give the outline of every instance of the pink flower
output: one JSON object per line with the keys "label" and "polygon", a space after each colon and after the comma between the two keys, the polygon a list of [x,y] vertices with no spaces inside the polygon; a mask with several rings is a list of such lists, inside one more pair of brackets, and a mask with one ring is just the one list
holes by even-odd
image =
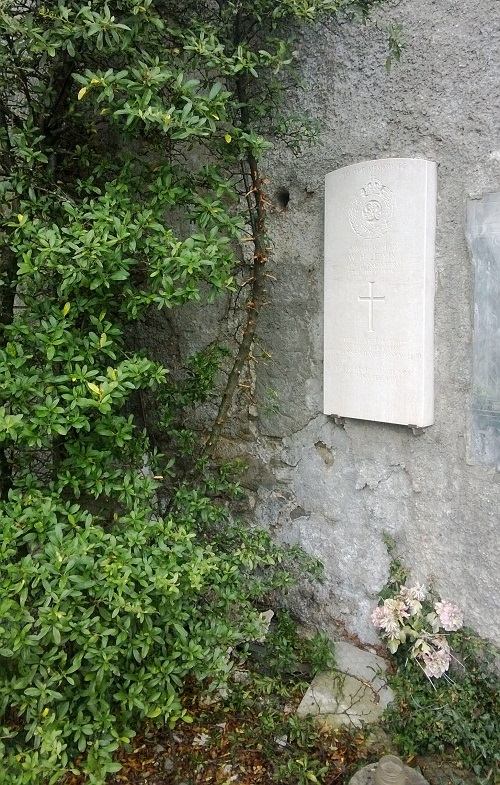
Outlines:
{"label": "pink flower", "polygon": [[409,615],[409,609],[401,598],[392,598],[384,601],[383,605],[377,607],[372,613],[371,618],[375,627],[384,631],[384,636],[393,640],[400,640],[402,628],[404,626],[405,620]]}
{"label": "pink flower", "polygon": [[443,628],[447,631],[455,631],[461,628],[463,624],[463,612],[457,607],[451,603],[446,601],[435,603],[434,607]]}
{"label": "pink flower", "polygon": [[371,619],[374,626],[378,629],[382,628],[382,623],[385,619],[386,615],[386,610],[384,606],[377,606],[374,610],[371,615]]}
{"label": "pink flower", "polygon": [[451,659],[449,651],[447,647],[440,647],[433,651],[431,651],[422,655],[422,659],[424,663],[424,673],[430,678],[440,678],[448,669]]}

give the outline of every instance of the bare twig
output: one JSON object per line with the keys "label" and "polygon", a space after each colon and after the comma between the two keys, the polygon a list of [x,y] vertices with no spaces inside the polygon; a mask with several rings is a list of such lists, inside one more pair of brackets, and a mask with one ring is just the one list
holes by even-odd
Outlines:
{"label": "bare twig", "polygon": [[[240,378],[246,364],[250,358],[252,345],[256,334],[256,328],[261,310],[265,302],[265,267],[269,257],[269,251],[266,234],[266,199],[257,160],[250,149],[246,159],[246,167],[242,162],[242,174],[245,185],[245,193],[254,248],[252,286],[251,296],[246,305],[246,320],[241,341],[221,399],[216,419],[203,450],[204,456],[211,456],[221,435],[236,391],[240,385]],[[237,90],[240,107],[240,114],[243,128],[250,125],[244,76],[237,79]],[[239,24],[235,25],[235,40],[239,39]]]}

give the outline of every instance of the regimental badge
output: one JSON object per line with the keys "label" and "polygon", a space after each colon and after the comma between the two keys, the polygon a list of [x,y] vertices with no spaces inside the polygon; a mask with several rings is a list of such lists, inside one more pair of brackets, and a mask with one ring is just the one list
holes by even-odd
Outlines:
{"label": "regimental badge", "polygon": [[374,178],[362,189],[352,202],[349,213],[350,224],[355,233],[365,239],[378,238],[386,234],[388,230],[395,211],[395,197],[392,191]]}

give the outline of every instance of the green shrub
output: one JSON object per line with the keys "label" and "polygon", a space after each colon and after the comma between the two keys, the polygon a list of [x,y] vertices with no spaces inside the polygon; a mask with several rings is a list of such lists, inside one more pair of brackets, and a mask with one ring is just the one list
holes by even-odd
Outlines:
{"label": "green shrub", "polygon": [[500,734],[500,685],[498,677],[488,669],[487,663],[473,652],[474,636],[465,630],[454,634],[451,643],[456,655],[463,659],[463,665],[455,665],[449,677],[440,679],[431,685],[414,661],[401,664],[396,675],[389,679],[397,699],[387,712],[387,726],[402,755],[436,753],[448,755],[453,761],[478,775],[494,781],[499,772],[500,756],[498,741]]}
{"label": "green shrub", "polygon": [[[231,648],[257,634],[260,622],[252,603],[272,587],[285,587],[291,578],[284,553],[272,547],[266,534],[234,526],[224,506],[232,483],[206,474],[207,460],[187,465],[177,460],[204,450],[182,426],[182,408],[208,398],[223,350],[214,349],[193,359],[183,384],[166,384],[169,370],[126,344],[137,320],[146,321],[150,310],[211,298],[234,287],[237,261],[233,246],[246,230],[255,250],[253,303],[238,356],[244,365],[254,333],[267,253],[264,196],[257,163],[276,124],[274,104],[281,91],[280,74],[293,61],[292,46],[280,26],[340,9],[365,19],[378,0],[222,3],[165,3],[160,0],[60,0],[56,2],[0,0],[0,615],[0,659],[1,785],[52,784],[79,760],[91,783],[102,783],[107,772],[118,770],[111,756],[143,719],[171,724],[187,718],[178,695],[188,675],[214,685],[228,674]],[[145,390],[155,401],[163,389],[166,456],[158,455],[143,415]],[[222,427],[236,381],[228,385],[216,424]],[[238,200],[248,208],[245,218],[238,214]]]}
{"label": "green shrub", "polygon": [[[472,631],[462,628],[461,611],[449,602],[441,603],[422,586],[408,587],[408,572],[394,554],[394,543],[386,540],[392,560],[390,581],[380,594],[385,604],[377,608],[371,617],[378,628],[382,617],[395,621],[388,635],[386,622],[382,625],[383,638],[387,640],[397,666],[396,674],[388,677],[396,698],[386,712],[387,727],[403,756],[430,753],[448,754],[455,763],[471,770],[477,775],[491,778],[500,764],[500,680],[495,670],[499,665],[498,653],[492,645],[478,638]],[[437,649],[441,660],[437,670],[431,665]]]}
{"label": "green shrub", "polygon": [[1,569],[1,659],[0,706],[8,721],[4,733],[3,783],[39,782],[42,772],[55,781],[77,753],[85,753],[84,770],[94,775],[93,782],[119,767],[110,760],[114,750],[130,738],[139,721],[149,717],[172,725],[180,718],[189,721],[178,694],[185,677],[190,674],[212,687],[226,678],[231,666],[231,648],[257,636],[262,628],[251,601],[274,583],[270,575],[266,580],[256,577],[257,568],[272,572],[283,557],[262,532],[248,533],[232,552],[211,547],[200,534],[208,515],[217,521],[231,541],[243,533],[224,521],[224,513],[205,499],[202,509],[195,491],[185,491],[172,514],[162,518],[154,516],[145,499],[140,508],[117,516],[109,528],[77,504],[58,501],[52,494],[35,491],[12,494],[2,518]]}

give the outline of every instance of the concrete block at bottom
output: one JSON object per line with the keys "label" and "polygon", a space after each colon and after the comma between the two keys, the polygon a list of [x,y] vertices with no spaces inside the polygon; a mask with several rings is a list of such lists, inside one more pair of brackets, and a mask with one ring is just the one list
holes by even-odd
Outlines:
{"label": "concrete block at bottom", "polygon": [[380,719],[383,711],[393,699],[393,694],[386,682],[385,676],[386,668],[384,660],[375,654],[360,649],[347,643],[341,642],[335,645],[337,669],[320,673],[314,678],[297,710],[299,716],[316,716],[323,726],[334,728],[345,725],[358,726],[375,723]]}
{"label": "concrete block at bottom", "polygon": [[394,760],[398,760],[401,770],[398,780],[404,783],[404,785],[430,785],[420,772],[404,764],[398,759],[391,756],[386,756],[377,763],[371,764],[359,770],[349,781],[349,785],[379,785],[385,782],[396,782],[394,777],[385,779],[379,776],[379,769],[382,764],[390,758]]}

